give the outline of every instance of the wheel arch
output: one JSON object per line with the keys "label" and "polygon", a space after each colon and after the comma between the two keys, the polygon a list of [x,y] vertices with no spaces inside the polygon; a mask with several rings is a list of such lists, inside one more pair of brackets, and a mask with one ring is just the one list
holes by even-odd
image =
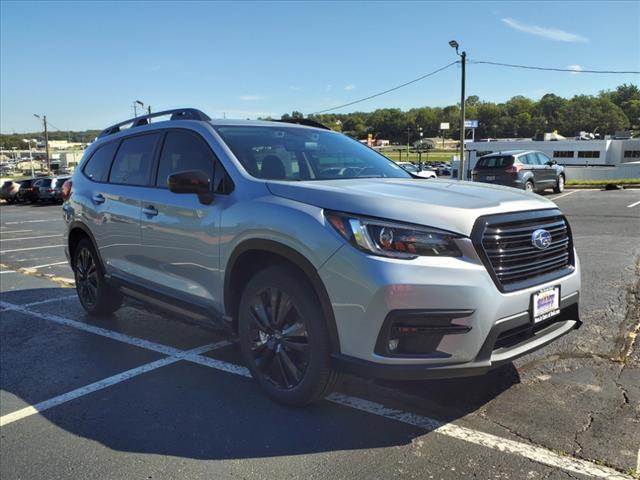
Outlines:
{"label": "wheel arch", "polygon": [[332,306],[326,289],[314,265],[298,251],[291,247],[277,241],[262,239],[250,239],[238,244],[230,256],[224,273],[224,307],[227,317],[231,319],[234,331],[237,327],[237,319],[242,287],[251,276],[270,265],[279,264],[289,265],[297,270],[306,278],[313,290],[322,310],[323,315],[326,320],[332,352],[340,353],[338,333]]}
{"label": "wheel arch", "polygon": [[68,232],[67,245],[69,253],[69,259],[71,264],[71,268],[74,269],[73,260],[75,252],[75,249],[79,243],[83,238],[88,238],[92,243],[101,265],[104,266],[104,263],[100,254],[95,238],[89,228],[83,222],[74,221],[69,225]]}

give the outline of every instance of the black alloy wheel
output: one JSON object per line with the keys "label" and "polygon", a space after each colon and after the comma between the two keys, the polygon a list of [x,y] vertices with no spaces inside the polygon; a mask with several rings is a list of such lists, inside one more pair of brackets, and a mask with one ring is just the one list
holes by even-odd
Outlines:
{"label": "black alloy wheel", "polygon": [[326,319],[313,287],[303,273],[289,265],[273,265],[256,273],[246,284],[240,300],[238,316],[238,338],[243,359],[253,377],[268,396],[280,403],[291,406],[303,406],[314,402],[329,394],[340,378],[330,361],[331,348]]}
{"label": "black alloy wheel", "polygon": [[78,294],[82,304],[90,308],[95,308],[98,292],[98,274],[96,262],[91,251],[84,245],[79,251],[76,257],[75,268],[75,277]]}
{"label": "black alloy wheel", "polygon": [[251,323],[249,334],[251,342],[250,348],[252,356],[256,366],[270,382],[280,389],[292,389],[300,383],[307,369],[309,361],[309,342],[307,330],[299,311],[293,304],[288,294],[274,287],[259,290],[249,308]]}
{"label": "black alloy wheel", "polygon": [[73,253],[73,267],[77,293],[81,304],[88,314],[100,316],[105,315],[110,315],[120,308],[123,298],[120,292],[116,289],[108,285],[104,275],[104,271],[98,255],[92,243],[88,238],[83,238],[78,244]]}

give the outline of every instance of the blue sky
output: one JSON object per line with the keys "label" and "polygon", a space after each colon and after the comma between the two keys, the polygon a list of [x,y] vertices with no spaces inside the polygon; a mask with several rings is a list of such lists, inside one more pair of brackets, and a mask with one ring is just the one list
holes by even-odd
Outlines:
{"label": "blue sky", "polygon": [[[640,2],[585,1],[559,2],[255,2],[32,2],[3,1],[0,5],[0,130],[4,133],[38,130],[39,125],[32,113],[45,113],[56,130],[100,128],[131,116],[133,100],[140,99],[156,110],[180,106],[197,106],[214,117],[251,118],[299,110],[306,114],[354,100],[417,77],[457,59],[447,42],[455,37],[471,59],[556,67],[617,70],[640,70]],[[580,93],[591,94],[625,83],[640,83],[639,75],[597,75],[527,71],[481,65],[467,66],[467,93],[490,101],[503,101],[517,94],[537,98],[548,92],[569,96]],[[459,101],[459,67],[454,67],[401,90],[338,112],[393,107],[444,106]]]}

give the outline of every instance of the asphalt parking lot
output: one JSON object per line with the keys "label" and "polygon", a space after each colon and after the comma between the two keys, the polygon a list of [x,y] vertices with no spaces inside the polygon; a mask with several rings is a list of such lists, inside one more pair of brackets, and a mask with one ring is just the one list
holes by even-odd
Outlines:
{"label": "asphalt parking lot", "polygon": [[216,332],[128,302],[113,318],[89,319],[76,300],[71,271],[63,255],[61,206],[0,205],[0,478],[107,478],[367,478],[517,478],[540,479],[587,478],[629,478],[640,470],[640,353],[635,340],[640,328],[640,190],[608,191],[574,190],[550,196],[568,216],[584,271],[581,304],[582,328],[540,351],[480,378],[413,382],[379,382],[346,375],[334,396],[305,410],[280,407],[262,395],[241,364],[237,351]]}

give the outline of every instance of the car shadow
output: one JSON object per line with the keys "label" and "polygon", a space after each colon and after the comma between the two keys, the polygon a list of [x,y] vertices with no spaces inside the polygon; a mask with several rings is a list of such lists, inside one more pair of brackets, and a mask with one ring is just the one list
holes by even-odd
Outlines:
{"label": "car shadow", "polygon": [[[425,430],[390,419],[343,406],[326,400],[305,408],[290,408],[275,403],[263,395],[253,380],[186,361],[179,361],[38,413],[52,424],[76,437],[97,442],[116,451],[165,455],[194,459],[238,459],[275,457],[350,450],[381,448],[410,444],[416,437],[425,435]],[[44,320],[25,321],[25,315],[6,310],[1,312],[0,348],[1,370],[20,368],[20,373],[0,375],[0,389],[30,405],[46,400],[36,385],[97,368],[114,357],[148,355],[147,351],[127,346],[132,352],[114,351],[119,347],[114,340],[108,347],[96,347],[96,335],[56,325]],[[379,382],[346,375],[338,388],[339,392],[401,410],[420,414],[444,422],[450,422],[476,411],[519,381],[518,373],[511,364],[480,377],[412,382]],[[2,300],[15,304],[33,302],[70,295],[71,289],[45,288],[2,293]],[[61,363],[50,357],[44,372],[42,355],[72,354],[74,349],[83,349],[84,353],[95,347],[95,354],[82,365],[72,362]],[[18,448],[20,422],[32,422],[29,428],[34,429],[35,417],[3,426],[3,449]],[[221,361],[239,363],[238,350],[231,346],[206,356]],[[45,452],[57,448],[49,442],[54,436],[47,434],[30,440],[31,447]],[[76,320],[104,327],[107,320],[78,316]],[[137,358],[135,367],[162,357],[154,353],[154,359]],[[127,321],[125,309],[115,315],[118,322]],[[74,332],[51,333],[54,327]],[[69,391],[59,388],[55,396]],[[47,373],[46,368],[57,369]]]}

